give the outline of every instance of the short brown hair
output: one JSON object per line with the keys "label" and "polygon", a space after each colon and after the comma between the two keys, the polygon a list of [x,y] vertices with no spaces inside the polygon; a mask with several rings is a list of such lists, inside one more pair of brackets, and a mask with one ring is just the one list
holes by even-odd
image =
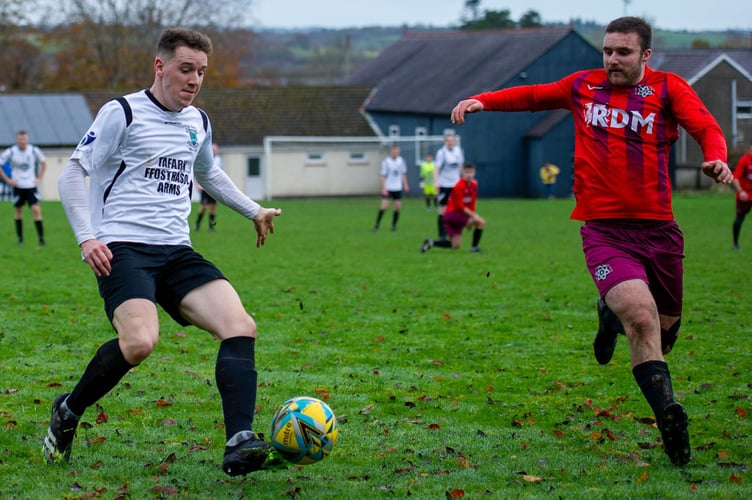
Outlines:
{"label": "short brown hair", "polygon": [[170,57],[174,54],[177,47],[182,46],[201,51],[210,56],[213,50],[211,39],[206,35],[198,31],[186,28],[168,28],[162,32],[157,45],[157,54],[166,58]]}
{"label": "short brown hair", "polygon": [[616,19],[610,22],[606,28],[605,33],[636,33],[641,39],[641,50],[644,52],[652,47],[652,27],[643,18],[628,16],[624,16]]}

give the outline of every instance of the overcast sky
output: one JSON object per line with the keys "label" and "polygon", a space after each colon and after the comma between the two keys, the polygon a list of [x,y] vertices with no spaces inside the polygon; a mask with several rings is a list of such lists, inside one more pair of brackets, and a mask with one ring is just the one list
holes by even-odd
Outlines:
{"label": "overcast sky", "polygon": [[[625,8],[625,0],[480,0],[481,11],[510,9],[511,17],[516,20],[525,12],[532,9],[538,12],[544,22],[567,21],[572,18],[595,21],[604,25],[612,19],[626,14],[644,17],[657,28],[694,31],[736,29],[752,30],[752,0],[628,0]],[[393,26],[421,24],[438,27],[446,27],[458,24],[463,14],[464,0],[252,0],[251,15],[254,26],[258,28],[290,28],[313,27],[341,28],[371,26]]]}

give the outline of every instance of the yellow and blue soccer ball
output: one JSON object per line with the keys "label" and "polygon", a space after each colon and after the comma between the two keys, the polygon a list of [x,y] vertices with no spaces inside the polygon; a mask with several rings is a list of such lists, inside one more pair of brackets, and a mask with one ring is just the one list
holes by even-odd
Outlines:
{"label": "yellow and blue soccer ball", "polygon": [[306,465],[318,462],[330,454],[337,440],[339,430],[335,415],[329,406],[319,399],[310,397],[296,397],[288,400],[277,410],[272,420],[271,439],[272,444],[287,461],[297,464]]}

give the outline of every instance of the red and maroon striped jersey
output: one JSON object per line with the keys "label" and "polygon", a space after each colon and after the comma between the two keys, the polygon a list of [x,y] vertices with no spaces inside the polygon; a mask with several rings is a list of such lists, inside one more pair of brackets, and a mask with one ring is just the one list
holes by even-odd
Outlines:
{"label": "red and maroon striped jersey", "polygon": [[[740,188],[750,194],[752,194],[752,153],[747,153],[740,158],[735,167],[734,172],[734,178],[739,181]],[[736,198],[739,199],[739,193],[736,193]]]}
{"label": "red and maroon striped jersey", "polygon": [[477,180],[473,180],[469,183],[463,178],[461,178],[452,189],[447,203],[446,210],[447,212],[462,211],[467,208],[473,212],[475,212],[477,198],[478,188]]}
{"label": "red and maroon striped jersey", "polygon": [[655,71],[646,66],[644,78],[635,86],[621,87],[611,85],[604,69],[580,71],[552,83],[514,87],[471,97],[482,102],[485,110],[508,111],[567,109],[572,112],[575,123],[574,188],[576,204],[571,217],[578,220],[593,220],[606,218],[672,220],[671,184],[669,174],[669,149],[678,137],[679,124],[700,144],[706,161],[717,160],[727,161],[727,150],[722,130],[688,83],[673,73]]}

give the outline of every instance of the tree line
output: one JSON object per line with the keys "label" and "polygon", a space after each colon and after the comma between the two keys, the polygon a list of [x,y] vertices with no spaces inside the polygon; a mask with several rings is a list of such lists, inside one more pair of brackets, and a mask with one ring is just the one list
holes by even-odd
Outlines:
{"label": "tree line", "polygon": [[254,36],[251,31],[238,25],[247,15],[249,0],[134,0],[0,0],[0,65],[5,69],[0,74],[0,90],[7,92],[37,90],[76,91],[95,89],[116,89],[137,88],[148,83],[153,75],[153,60],[156,42],[162,30],[168,26],[189,26],[199,28],[211,37],[215,48],[208,73],[218,86],[233,87],[244,84],[244,69],[250,59]]}

